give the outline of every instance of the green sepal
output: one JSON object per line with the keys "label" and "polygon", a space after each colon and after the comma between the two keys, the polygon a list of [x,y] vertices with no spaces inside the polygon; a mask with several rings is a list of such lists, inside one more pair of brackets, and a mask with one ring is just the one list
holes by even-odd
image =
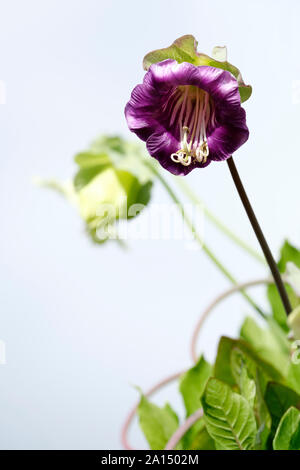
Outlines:
{"label": "green sepal", "polygon": [[[145,70],[148,70],[152,64],[160,62],[167,59],[171,59],[175,60],[179,63],[188,62],[196,66],[209,66],[229,71],[236,79],[238,83],[242,103],[250,98],[252,91],[252,87],[244,83],[242,76],[238,68],[231,64],[226,59],[225,61],[217,60],[207,55],[197,51],[198,41],[191,35],[186,35],[177,39],[168,47],[152,51],[145,56],[143,60],[143,66]],[[222,48],[214,48],[218,50]]]}

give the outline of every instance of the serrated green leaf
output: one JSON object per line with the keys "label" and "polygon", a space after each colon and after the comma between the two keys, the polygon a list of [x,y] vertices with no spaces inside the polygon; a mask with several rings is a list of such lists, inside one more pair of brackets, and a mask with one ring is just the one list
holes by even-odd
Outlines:
{"label": "serrated green leaf", "polygon": [[265,402],[264,399],[264,395],[268,379],[268,377],[261,369],[258,364],[253,361],[250,357],[246,355],[238,348],[233,348],[231,354],[231,366],[233,375],[241,393],[248,401],[250,405],[254,410],[255,415],[258,428],[255,447],[257,449],[265,449],[266,447],[271,428],[271,417]]}
{"label": "serrated green leaf", "polygon": [[232,391],[228,385],[214,378],[210,378],[202,399],[205,423],[208,432],[215,442],[217,449],[232,450],[250,450],[254,448],[257,429],[253,411],[246,399],[242,396]]}
{"label": "serrated green leaf", "polygon": [[300,450],[300,413],[298,409],[291,407],[286,412],[282,417],[276,432],[275,437],[273,441],[273,446],[274,450]]}
{"label": "serrated green leaf", "polygon": [[272,420],[272,426],[271,431],[273,435],[274,435],[279,423],[282,416],[291,406],[298,407],[300,404],[300,396],[293,390],[281,384],[274,382],[270,382],[267,386],[265,394],[265,401],[269,410]]}
{"label": "serrated green leaf", "polygon": [[[242,102],[250,98],[252,91],[251,86],[245,85],[240,72],[237,68],[225,60],[217,60],[205,54],[197,52],[198,41],[191,35],[185,35],[175,40],[172,45],[166,48],[156,50],[149,53],[144,57],[143,64],[144,69],[148,70],[151,65],[167,59],[172,59],[177,61],[178,63],[187,62],[191,63],[196,66],[209,66],[229,71],[238,81],[240,94]],[[214,50],[220,49],[222,48],[214,48]]]}
{"label": "serrated green leaf", "polygon": [[178,427],[178,419],[176,414],[171,407],[167,404],[162,408],[152,403],[143,395],[142,396],[137,411],[140,426],[152,450],[159,450],[164,449],[167,443]]}
{"label": "serrated green leaf", "polygon": [[235,381],[239,388],[241,394],[248,402],[253,409],[256,393],[256,388],[255,381],[251,378],[247,364],[247,359],[246,357],[239,348],[233,348],[231,352],[231,368]]}

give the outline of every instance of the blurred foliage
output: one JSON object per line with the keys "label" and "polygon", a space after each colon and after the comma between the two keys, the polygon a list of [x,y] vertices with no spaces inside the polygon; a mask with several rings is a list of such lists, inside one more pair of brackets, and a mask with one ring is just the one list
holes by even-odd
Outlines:
{"label": "blurred foliage", "polygon": [[118,234],[117,221],[121,219],[130,220],[137,216],[150,201],[153,182],[153,175],[148,165],[145,164],[145,153],[141,145],[129,142],[117,136],[102,136],[90,145],[88,150],[78,153],[75,157],[75,162],[78,166],[78,170],[72,181],[61,183],[54,180],[40,182],[44,186],[56,190],[67,198],[77,209],[81,217],[85,223],[86,231],[95,243],[102,244],[108,240],[119,240]]}
{"label": "blurred foliage", "polygon": [[151,449],[163,449],[172,435],[178,427],[179,419],[169,404],[167,404],[162,408],[152,403],[143,395],[142,396],[137,411],[140,425],[150,446]]}

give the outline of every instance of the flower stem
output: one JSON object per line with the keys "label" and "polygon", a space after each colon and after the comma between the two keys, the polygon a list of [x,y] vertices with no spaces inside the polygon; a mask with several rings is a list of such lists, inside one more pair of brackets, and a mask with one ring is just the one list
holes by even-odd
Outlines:
{"label": "flower stem", "polygon": [[[214,254],[211,250],[203,241],[199,235],[192,221],[186,213],[182,204],[167,181],[164,178],[158,170],[152,164],[145,160],[145,163],[155,175],[161,183],[179,210],[182,216],[185,223],[190,229],[194,236],[195,240],[199,243],[203,250],[210,259],[218,268],[223,274],[234,286],[238,283],[232,274]],[[251,306],[264,318],[267,316],[265,314],[254,301],[245,291],[241,291],[241,293]]]}
{"label": "flower stem", "polygon": [[266,240],[256,217],[247,195],[232,157],[227,160],[227,161],[231,175],[235,184],[237,190],[246,212],[253,229],[259,242],[274,279],[276,285],[282,301],[284,307],[287,315],[292,311],[291,305],[284,284],[273,256]]}
{"label": "flower stem", "polygon": [[182,178],[174,176],[174,178],[185,194],[195,203],[201,206],[205,214],[210,221],[222,232],[230,239],[258,261],[265,264],[265,259],[254,249],[246,242],[239,237],[232,231],[217,217],[212,213],[198,197],[194,191],[190,187]]}

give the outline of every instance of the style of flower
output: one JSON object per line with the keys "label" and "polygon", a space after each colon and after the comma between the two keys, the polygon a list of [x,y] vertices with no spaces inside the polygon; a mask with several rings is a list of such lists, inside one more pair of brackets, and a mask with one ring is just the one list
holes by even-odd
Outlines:
{"label": "style of flower", "polygon": [[175,175],[187,175],[192,169],[205,167],[213,161],[227,160],[248,138],[249,133],[246,123],[246,116],[245,111],[241,106],[241,101],[238,82],[229,71],[210,66],[196,66],[187,62],[179,63],[175,60],[168,59],[152,64],[145,75],[143,83],[136,86],[132,92],[131,97],[125,108],[125,114],[129,129],[145,142],[150,155],[159,161],[161,165]]}

